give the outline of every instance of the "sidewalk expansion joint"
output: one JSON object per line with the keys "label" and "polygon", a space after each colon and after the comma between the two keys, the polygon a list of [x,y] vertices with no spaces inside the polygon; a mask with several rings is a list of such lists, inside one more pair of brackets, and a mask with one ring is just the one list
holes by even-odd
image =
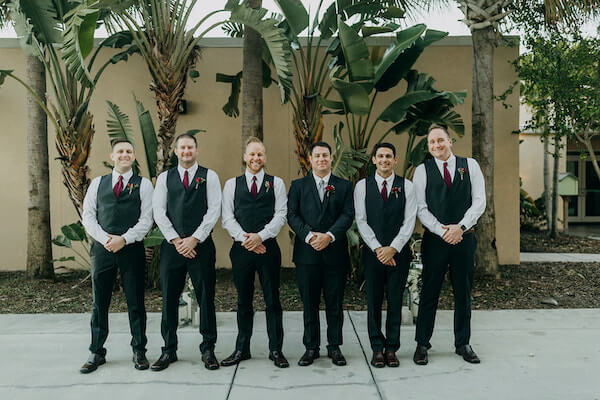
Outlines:
{"label": "sidewalk expansion joint", "polygon": [[355,325],[353,319],[352,321],[351,314],[347,311],[346,311],[348,318],[350,321],[355,334],[364,357],[365,362],[368,368],[370,373],[379,398],[380,400],[384,400],[383,396],[381,392],[378,384],[372,369],[363,345]]}

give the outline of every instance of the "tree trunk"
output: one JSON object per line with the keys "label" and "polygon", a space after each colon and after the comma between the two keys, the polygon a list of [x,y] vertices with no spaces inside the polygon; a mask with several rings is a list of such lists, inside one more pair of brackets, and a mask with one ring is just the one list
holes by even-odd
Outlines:
{"label": "tree trunk", "polygon": [[493,59],[496,36],[493,27],[472,30],[473,53],[472,144],[472,155],[480,164],[486,186],[486,199],[487,205],[486,210],[477,223],[476,236],[477,240],[476,261],[476,267],[481,274],[494,276],[498,276],[498,258],[496,246],[496,235],[494,197],[494,139],[493,110],[494,106],[493,89]]}
{"label": "tree trunk", "polygon": [[[244,30],[243,59],[242,109],[242,154],[245,149],[245,144],[248,138],[253,136],[263,140],[263,123],[262,70],[262,40],[259,33],[245,25]],[[251,0],[248,5],[252,8],[257,8],[261,6],[262,0]]]}
{"label": "tree trunk", "polygon": [[[48,143],[47,128],[47,115],[28,92],[27,99],[28,114],[27,135],[28,187],[28,215],[26,271],[30,278],[54,278],[54,270],[52,261],[52,250],[50,220],[49,177]],[[27,56],[27,81],[39,98],[45,101],[46,97],[46,72],[43,64],[36,56]]]}
{"label": "tree trunk", "polygon": [[583,142],[588,152],[590,161],[592,162],[592,165],[597,176],[599,180],[600,178],[600,166],[599,166],[597,158],[595,154],[595,151],[591,142],[592,138],[588,137],[586,137]]}
{"label": "tree trunk", "polygon": [[549,139],[548,135],[543,137],[544,165],[543,179],[544,185],[544,203],[546,211],[546,221],[548,229],[550,228],[551,224],[551,195],[550,197],[551,189],[550,171],[549,152]]}
{"label": "tree trunk", "polygon": [[557,212],[558,208],[558,174],[560,155],[560,135],[555,135],[554,138],[553,166],[552,183],[552,190],[551,211],[552,215],[551,224],[549,231],[549,233],[552,238],[556,238],[558,235],[558,216]]}

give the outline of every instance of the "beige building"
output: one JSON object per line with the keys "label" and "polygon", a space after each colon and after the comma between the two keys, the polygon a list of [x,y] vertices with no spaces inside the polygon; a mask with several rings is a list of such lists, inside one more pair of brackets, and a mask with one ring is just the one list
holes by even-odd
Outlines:
{"label": "beige building", "polygon": [[[200,76],[195,82],[190,80],[186,89],[187,114],[180,116],[177,128],[178,133],[195,128],[207,130],[199,135],[199,163],[218,172],[222,186],[226,180],[241,173],[241,118],[228,118],[221,110],[229,95],[229,86],[214,82],[217,71],[233,75],[241,69],[242,49],[239,39],[204,39],[202,56],[197,65]],[[0,184],[3,188],[0,233],[3,239],[0,243],[0,270],[24,270],[26,253],[27,197],[26,150],[26,91],[11,78],[0,88],[0,172]],[[496,161],[495,177],[497,240],[500,264],[519,264],[519,136],[512,133],[519,128],[518,92],[514,92],[506,101],[513,106],[505,109],[499,102],[495,107]],[[89,109],[93,113],[96,132],[89,161],[92,177],[107,174],[103,161],[108,161],[109,141],[106,131],[107,106],[105,99],[115,103],[128,114],[138,136],[133,93],[155,115],[155,105],[149,89],[149,75],[141,58],[135,56],[126,63],[108,67],[96,89]],[[458,139],[454,147],[455,154],[469,156],[471,152],[471,119],[472,51],[470,37],[449,37],[426,49],[415,67],[420,71],[428,73],[436,79],[436,89],[456,91],[466,90],[468,94],[465,104],[457,108],[466,123],[466,135]],[[291,181],[300,175],[291,126],[292,114],[289,107],[280,103],[278,89],[274,85],[264,91],[264,132],[267,151],[267,171],[283,178],[288,188]],[[55,159],[54,133],[49,125],[51,200],[51,218],[53,237],[60,233],[60,226],[76,221],[76,215],[62,182],[59,164]],[[501,92],[516,80],[516,74],[508,61],[518,57],[518,47],[501,47],[496,50],[494,84],[497,92]],[[25,77],[25,58],[16,39],[0,39],[0,69],[13,69],[18,76]],[[230,267],[228,255],[231,240],[218,221],[214,231],[217,250],[217,266]],[[286,226],[278,238],[283,252],[283,264],[291,267],[291,245]],[[378,97],[377,103],[379,111],[403,92],[390,91]],[[325,116],[325,139],[331,141],[335,117]],[[406,134],[389,138],[398,147],[401,159],[406,145]],[[141,138],[136,136],[139,160],[145,170],[145,161],[141,147]],[[373,39],[370,45],[388,45],[387,39]],[[55,247],[55,258],[67,254]],[[378,129],[381,133],[387,128],[381,123]],[[101,57],[109,57],[112,53],[106,50]]]}

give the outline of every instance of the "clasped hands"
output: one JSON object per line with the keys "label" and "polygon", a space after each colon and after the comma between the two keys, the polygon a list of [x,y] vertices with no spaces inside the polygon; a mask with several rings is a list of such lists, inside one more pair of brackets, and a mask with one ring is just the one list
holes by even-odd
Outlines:
{"label": "clasped hands", "polygon": [[244,233],[245,240],[240,244],[247,250],[254,253],[259,254],[266,254],[266,248],[262,242],[262,238],[256,233]]}
{"label": "clasped hands", "polygon": [[179,237],[172,239],[171,243],[174,245],[178,253],[187,258],[191,259],[196,256],[195,246],[196,247],[199,241],[196,237],[190,236],[183,239]]}
{"label": "clasped hands", "polygon": [[112,253],[115,253],[122,249],[126,244],[125,240],[122,236],[109,234],[108,235],[109,238],[106,244],[104,244],[104,248],[108,251]]}
{"label": "clasped hands", "polygon": [[315,232],[310,232],[314,235],[310,238],[309,243],[315,251],[321,251],[327,247],[331,242],[332,238],[329,234],[325,233]]}
{"label": "clasped hands", "polygon": [[459,225],[454,224],[452,225],[443,225],[442,228],[446,230],[442,238],[447,244],[455,245],[461,242],[463,238],[463,231]]}
{"label": "clasped hands", "polygon": [[397,251],[394,247],[388,246],[381,246],[374,250],[379,261],[380,262],[385,265],[395,267],[396,263],[393,257],[394,257]]}

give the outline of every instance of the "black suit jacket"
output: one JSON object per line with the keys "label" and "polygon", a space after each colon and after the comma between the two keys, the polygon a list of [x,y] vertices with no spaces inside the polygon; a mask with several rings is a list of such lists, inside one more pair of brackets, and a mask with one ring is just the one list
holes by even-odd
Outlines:
{"label": "black suit jacket", "polygon": [[[306,177],[292,181],[288,197],[288,223],[296,235],[293,254],[294,263],[309,264],[325,263],[332,265],[337,265],[341,263],[348,263],[348,253],[346,232],[351,227],[354,215],[352,192],[352,185],[350,181],[331,175],[329,181],[329,185],[334,187],[333,191],[326,193],[322,204],[320,200],[313,174],[309,173]],[[319,253],[304,241],[310,231],[323,233],[330,232],[335,236],[335,241]]]}

